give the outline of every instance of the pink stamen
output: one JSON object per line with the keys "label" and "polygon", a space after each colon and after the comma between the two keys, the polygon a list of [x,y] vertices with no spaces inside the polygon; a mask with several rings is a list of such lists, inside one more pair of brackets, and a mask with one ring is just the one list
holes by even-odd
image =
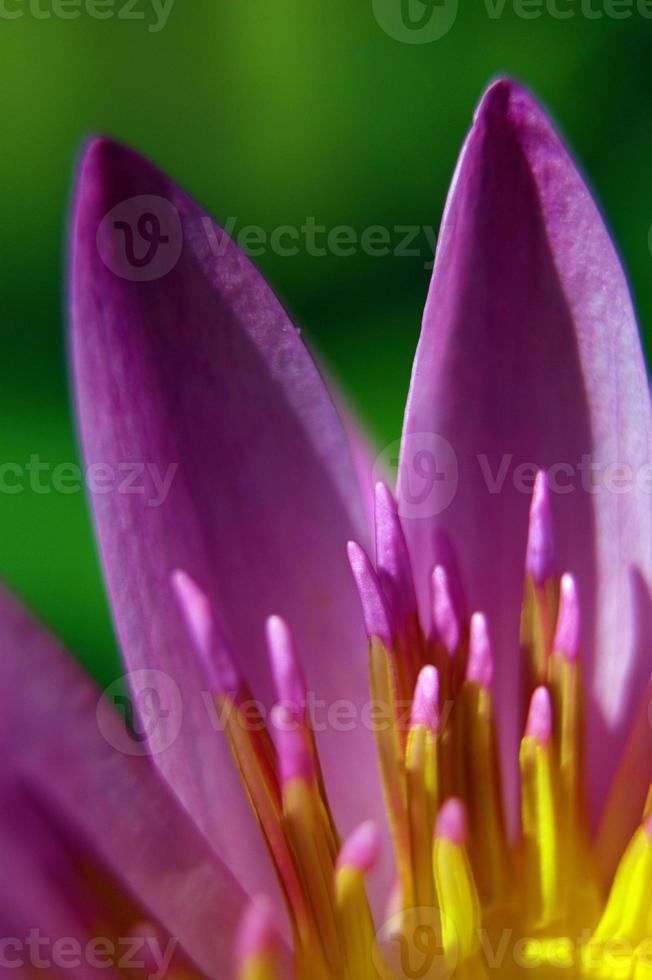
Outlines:
{"label": "pink stamen", "polygon": [[365,551],[356,542],[350,541],[347,547],[348,556],[354,578],[360,597],[366,629],[369,638],[378,637],[388,649],[392,646],[392,631],[389,612],[379,579]]}
{"label": "pink stamen", "polygon": [[280,939],[276,927],[273,906],[269,899],[264,896],[257,896],[250,903],[242,919],[235,946],[235,960],[237,969],[243,968],[253,957],[278,953],[280,946]]}
{"label": "pink stamen", "polygon": [[546,687],[540,686],[534,692],[531,699],[525,734],[536,738],[542,745],[546,745],[550,740],[552,733],[552,705],[549,691]]}
{"label": "pink stamen", "polygon": [[459,620],[463,622],[467,619],[467,606],[465,592],[462,582],[457,556],[449,536],[442,528],[437,528],[433,536],[434,556],[433,565],[442,566],[446,571],[448,586],[453,605]]}
{"label": "pink stamen", "polygon": [[271,716],[272,727],[278,752],[281,781],[285,784],[295,779],[301,779],[306,782],[311,782],[314,776],[314,764],[311,747],[307,738],[305,728],[296,711],[286,704],[278,704],[272,709]]}
{"label": "pink stamen", "polygon": [[214,692],[232,695],[236,694],[241,685],[241,678],[229,645],[215,618],[214,610],[207,596],[184,570],[177,570],[172,573],[171,582],[186,628],[202,664],[207,680]]}
{"label": "pink stamen", "polygon": [[470,632],[469,661],[468,660],[466,679],[479,685],[485,690],[489,690],[493,681],[494,664],[486,617],[483,613],[477,612],[471,617]]}
{"label": "pink stamen", "polygon": [[381,839],[376,823],[372,821],[367,821],[353,831],[345,841],[340,852],[337,862],[337,872],[346,867],[354,867],[365,873],[371,871],[378,863],[381,847]]}
{"label": "pink stamen", "polygon": [[459,646],[461,633],[459,620],[453,603],[447,571],[442,565],[436,565],[432,574],[432,596],[433,618],[436,637],[441,640],[450,656],[454,655]]}
{"label": "pink stamen", "polygon": [[431,665],[424,666],[419,674],[414,695],[411,716],[411,726],[424,725],[434,734],[438,733],[440,721],[439,700],[439,675],[437,669]]}
{"label": "pink stamen", "polygon": [[280,616],[275,615],[268,618],[266,625],[266,636],[272,671],[279,701],[286,702],[291,705],[299,712],[304,712],[307,700],[306,686],[303,673],[292,634],[287,624]]}
{"label": "pink stamen", "polygon": [[445,838],[460,847],[465,845],[467,834],[467,824],[466,811],[463,803],[458,798],[452,798],[445,802],[439,812],[436,823],[435,838]]}
{"label": "pink stamen", "polygon": [[381,581],[388,586],[398,615],[403,618],[409,617],[418,607],[409,554],[395,499],[392,493],[385,483],[377,482],[375,489],[376,565]]}
{"label": "pink stamen", "polygon": [[554,535],[554,526],[547,477],[545,471],[539,471],[536,478],[530,509],[529,529],[526,556],[526,571],[534,580],[538,586],[543,586],[546,580],[555,576],[557,572],[556,565],[556,551]]}
{"label": "pink stamen", "polygon": [[570,573],[566,573],[561,577],[560,590],[560,604],[553,649],[571,661],[577,658],[580,644],[581,622],[581,613],[576,581]]}

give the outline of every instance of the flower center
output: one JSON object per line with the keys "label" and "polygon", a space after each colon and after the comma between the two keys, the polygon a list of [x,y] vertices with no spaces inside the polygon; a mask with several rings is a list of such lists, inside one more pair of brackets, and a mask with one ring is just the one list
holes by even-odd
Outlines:
{"label": "flower center", "polygon": [[[330,808],[309,715],[306,687],[289,628],[278,616],[267,621],[267,640],[279,700],[267,726],[245,681],[237,673],[222,642],[220,662],[208,665],[233,755],[275,867],[291,925],[297,980],[404,980],[416,978],[549,976],[554,968],[579,978],[652,978],[652,792],[640,826],[623,855],[609,893],[604,896],[598,877],[587,815],[579,601],[573,576],[556,574],[551,520],[545,478],[540,474],[533,498],[521,622],[524,728],[520,749],[521,828],[518,840],[511,841],[507,832],[492,695],[493,659],[486,617],[477,612],[467,621],[458,607],[451,570],[438,565],[432,575],[432,625],[427,633],[420,624],[405,541],[391,493],[380,486],[376,500],[377,568],[356,544],[349,551],[370,638],[370,676],[379,762],[397,872],[396,886],[383,911],[385,922],[375,925],[366,894],[366,877],[378,860],[379,836],[374,823],[364,824],[342,843]],[[249,916],[236,956],[240,980],[275,980],[283,974],[282,953],[265,909],[258,905]],[[177,594],[199,652],[206,655],[208,634],[216,629],[207,600],[185,574],[176,573]]]}

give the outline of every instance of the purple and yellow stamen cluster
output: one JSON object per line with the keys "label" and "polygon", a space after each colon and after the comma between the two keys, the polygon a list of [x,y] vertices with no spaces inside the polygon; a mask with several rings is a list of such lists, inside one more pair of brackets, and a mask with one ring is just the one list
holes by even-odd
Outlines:
{"label": "purple and yellow stamen cluster", "polygon": [[382,912],[385,924],[374,924],[366,890],[366,877],[379,859],[379,829],[369,821],[342,843],[331,811],[309,716],[306,686],[289,627],[277,616],[267,622],[267,642],[279,701],[267,724],[252,715],[252,693],[238,673],[205,597],[183,572],[175,575],[176,592],[218,700],[234,757],[275,867],[290,921],[294,963],[288,967],[268,902],[253,903],[237,946],[236,967],[241,980],[273,980],[293,973],[300,980],[403,980],[407,975],[421,978],[546,977],[562,969],[562,976],[601,980],[652,979],[652,796],[606,894],[598,877],[586,805],[583,688],[580,648],[580,606],[574,576],[558,573],[546,478],[539,474],[532,500],[521,627],[524,732],[519,753],[521,808],[520,830],[515,841],[508,833],[492,696],[493,656],[487,620],[479,611],[467,617],[454,569],[436,565],[431,578],[431,627],[422,629],[407,547],[393,495],[381,484],[376,493],[376,564],[355,542],[349,545],[349,558],[361,598],[369,640],[372,703],[386,710],[377,713],[376,738],[388,821],[394,848],[397,883]]}

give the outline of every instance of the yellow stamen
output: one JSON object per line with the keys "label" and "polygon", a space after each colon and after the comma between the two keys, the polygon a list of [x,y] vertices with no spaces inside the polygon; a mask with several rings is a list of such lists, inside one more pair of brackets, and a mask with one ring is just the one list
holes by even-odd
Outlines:
{"label": "yellow stamen", "polygon": [[438,803],[438,776],[437,747],[435,735],[423,723],[412,727],[408,739],[406,754],[407,792],[411,853],[411,869],[415,905],[419,907],[432,906],[434,898],[434,885],[429,865],[429,857]]}
{"label": "yellow stamen", "polygon": [[336,872],[336,902],[346,964],[346,980],[377,980],[378,975],[373,965],[371,954],[374,940],[375,930],[366,895],[364,874],[360,869],[349,864]]}
{"label": "yellow stamen", "polygon": [[510,883],[510,863],[507,836],[503,806],[497,743],[491,693],[476,682],[466,682],[462,692],[462,702],[464,725],[463,734],[465,769],[463,794],[469,809],[472,832],[469,848],[478,887],[484,901],[490,906],[504,902]]}
{"label": "yellow stamen", "polygon": [[[520,760],[522,795],[523,856],[525,886],[525,904],[529,926],[537,930],[550,928],[560,916],[562,908],[562,885],[559,819],[559,799],[552,746],[549,738],[537,733],[525,735],[521,744]],[[536,693],[541,693],[541,701],[545,698],[545,689],[539,688]]]}

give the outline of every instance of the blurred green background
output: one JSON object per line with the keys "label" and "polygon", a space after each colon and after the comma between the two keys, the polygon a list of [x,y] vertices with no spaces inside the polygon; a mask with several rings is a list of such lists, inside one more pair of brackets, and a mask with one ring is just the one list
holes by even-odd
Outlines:
{"label": "blurred green background", "polygon": [[[51,465],[77,459],[68,390],[64,325],[67,210],[76,155],[87,134],[101,130],[134,145],[178,179],[221,220],[260,225],[269,231],[281,224],[302,225],[308,215],[328,228],[345,223],[360,232],[368,226],[437,225],[457,153],[482,89],[497,74],[508,73],[527,83],[549,107],[592,182],[625,260],[648,344],[652,341],[652,261],[647,238],[652,219],[652,23],[633,10],[630,18],[586,17],[572,0],[559,5],[577,15],[561,21],[545,11],[538,19],[523,20],[508,1],[501,17],[491,18],[481,0],[461,0],[457,20],[444,38],[423,45],[402,43],[379,27],[370,0],[177,0],[162,31],[147,30],[156,19],[149,0],[136,0],[144,20],[44,17],[52,0],[5,0],[0,18],[4,152],[0,160],[2,320],[0,461],[26,462],[35,454]],[[428,277],[426,238],[421,235],[418,255],[328,257],[263,255],[257,261],[350,394],[375,438],[383,445],[397,437]],[[116,656],[84,496],[27,492],[0,496],[1,573],[54,627],[104,683],[117,674]],[[605,10],[600,0],[591,0],[591,11]]]}

